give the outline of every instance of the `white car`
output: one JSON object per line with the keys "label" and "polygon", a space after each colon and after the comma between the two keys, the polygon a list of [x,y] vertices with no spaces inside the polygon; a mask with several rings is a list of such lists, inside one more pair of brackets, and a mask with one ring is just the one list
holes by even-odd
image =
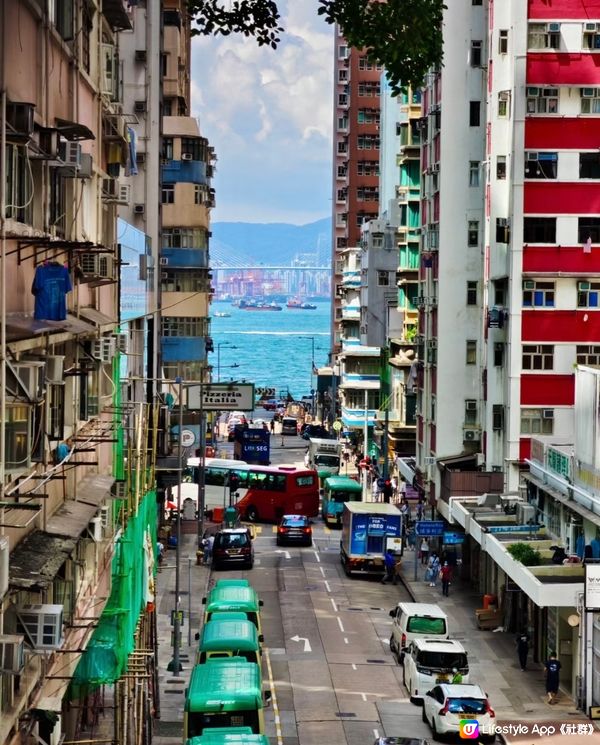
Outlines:
{"label": "white car", "polygon": [[246,416],[245,416],[244,412],[238,411],[233,411],[229,413],[227,421],[228,425],[232,419],[241,420],[242,422],[246,420]]}
{"label": "white car", "polygon": [[412,701],[419,700],[436,684],[452,682],[453,670],[460,671],[464,685],[469,683],[469,670],[466,650],[460,642],[451,639],[417,638],[410,642],[403,655],[403,680]]}
{"label": "white car", "polygon": [[430,726],[434,740],[438,740],[442,735],[459,733],[461,720],[467,720],[476,721],[479,733],[479,741],[494,743],[495,713],[489,703],[486,692],[479,685],[473,684],[438,684],[425,694],[423,701],[422,719]]}

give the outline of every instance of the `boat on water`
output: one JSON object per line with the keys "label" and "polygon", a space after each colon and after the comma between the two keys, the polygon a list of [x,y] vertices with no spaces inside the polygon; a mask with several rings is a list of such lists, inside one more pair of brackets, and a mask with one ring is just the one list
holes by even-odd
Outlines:
{"label": "boat on water", "polygon": [[239,307],[244,310],[255,311],[282,311],[283,307],[279,305],[274,302],[269,303],[254,301],[240,301]]}
{"label": "boat on water", "polygon": [[216,317],[220,317],[227,318],[231,317],[231,314],[227,312],[215,312],[214,315]]}
{"label": "boat on water", "polygon": [[285,306],[289,309],[315,310],[316,310],[317,306],[313,304],[306,302],[301,301],[299,298],[290,298]]}

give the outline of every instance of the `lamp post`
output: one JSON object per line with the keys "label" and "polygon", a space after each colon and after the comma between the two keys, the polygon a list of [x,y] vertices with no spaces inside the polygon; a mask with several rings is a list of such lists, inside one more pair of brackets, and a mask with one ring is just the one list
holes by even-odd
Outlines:
{"label": "lamp post", "polygon": [[314,364],[315,342],[315,337],[306,335],[306,336],[303,335],[298,337],[298,338],[311,340],[311,364],[310,387],[312,399],[312,412],[313,416],[315,415],[314,396],[314,391],[313,378],[315,366]]}
{"label": "lamp post", "polygon": [[238,349],[238,347],[229,343],[231,342],[221,342],[217,344],[217,378],[216,382],[220,382],[220,368],[221,370],[220,361],[220,350],[222,346],[234,350]]}

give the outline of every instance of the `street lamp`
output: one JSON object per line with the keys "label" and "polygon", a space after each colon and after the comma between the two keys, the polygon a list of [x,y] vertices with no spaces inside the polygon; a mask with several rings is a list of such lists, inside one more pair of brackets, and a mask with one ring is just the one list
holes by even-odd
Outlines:
{"label": "street lamp", "polygon": [[233,345],[229,342],[221,342],[217,344],[217,382],[221,381],[220,380],[220,368],[221,370],[220,361],[220,349],[222,346],[234,350],[238,349],[238,346]]}
{"label": "street lamp", "polygon": [[313,418],[315,415],[315,408],[314,391],[313,378],[315,367],[314,361],[315,345],[315,336],[302,335],[297,338],[303,339],[307,339],[311,340],[311,364],[310,387],[312,399],[312,412]]}

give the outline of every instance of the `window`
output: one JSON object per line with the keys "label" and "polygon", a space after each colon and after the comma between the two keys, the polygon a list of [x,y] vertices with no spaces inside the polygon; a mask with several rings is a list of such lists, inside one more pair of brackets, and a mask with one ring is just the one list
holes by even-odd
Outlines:
{"label": "window", "polygon": [[346,201],[347,195],[347,189],[343,188],[345,189],[341,189],[337,190],[336,201],[341,202],[342,202]]}
{"label": "window", "polygon": [[337,168],[337,177],[340,178],[345,178],[347,175],[347,167],[344,165],[338,165]]}
{"label": "window", "polygon": [[477,281],[467,281],[467,305],[474,306],[472,305],[477,305],[477,288],[478,284]]}
{"label": "window", "polygon": [[87,420],[93,417],[98,416],[99,412],[98,380],[95,371],[90,371],[79,374],[79,420]]}
{"label": "window", "polygon": [[600,179],[600,153],[597,151],[590,153],[579,153],[579,177],[583,179]]}
{"label": "window", "polygon": [[465,412],[464,425],[476,425],[478,422],[478,413],[477,400],[469,399],[465,401]]}
{"label": "window", "polygon": [[554,152],[532,152],[530,151],[525,153],[525,178],[534,179],[557,179],[557,173],[558,153]]}
{"label": "window", "polygon": [[359,59],[359,70],[364,71],[369,70],[367,71],[373,70],[373,65],[365,56],[361,56]]}
{"label": "window", "polygon": [[165,99],[164,101],[163,99],[162,110],[162,114],[165,116],[171,116],[172,114],[172,99]]}
{"label": "window", "polygon": [[556,243],[556,218],[552,217],[526,217],[524,220],[523,240],[525,244],[533,243]]}
{"label": "window", "polygon": [[583,40],[582,47],[585,49],[600,49],[600,24],[594,23],[589,23],[585,22],[583,28]]}
{"label": "window", "polygon": [[468,247],[474,247],[478,246],[479,242],[479,221],[468,221]]}
{"label": "window", "polygon": [[389,286],[390,282],[389,273],[386,271],[378,271],[377,276],[378,286]]}
{"label": "window", "polygon": [[481,67],[482,61],[482,41],[478,40],[471,40],[470,63],[471,67]]}
{"label": "window", "polygon": [[204,228],[164,228],[162,232],[162,246],[166,248],[182,248],[205,249],[208,247],[207,232]]}
{"label": "window", "polygon": [[469,161],[469,187],[479,187],[480,183],[480,161]]}
{"label": "window", "polygon": [[380,124],[380,115],[378,111],[373,109],[360,109],[357,113],[357,124]]}
{"label": "window", "polygon": [[554,349],[553,345],[524,345],[522,349],[522,370],[553,370],[553,365]]}
{"label": "window", "polygon": [[578,243],[586,243],[591,238],[592,243],[600,243],[600,218],[596,217],[590,217],[587,216],[578,218]]}
{"label": "window", "polygon": [[504,426],[504,406],[500,404],[494,404],[492,407],[492,429],[495,431],[499,431],[503,430]]}
{"label": "window", "polygon": [[174,204],[174,185],[163,185],[162,190],[162,204]]}
{"label": "window", "polygon": [[22,469],[27,467],[30,461],[29,447],[30,441],[30,407],[25,405],[8,405],[6,409],[7,420],[6,421],[5,460],[7,469]]}
{"label": "window", "polygon": [[506,304],[506,297],[507,287],[505,281],[498,281],[494,283],[494,305],[504,307]]}
{"label": "window", "polygon": [[496,159],[496,178],[499,180],[506,180],[506,156],[502,156],[498,155]]}
{"label": "window", "polygon": [[52,440],[62,440],[64,436],[64,421],[65,399],[65,385],[49,385],[47,389],[49,405],[49,412],[47,424],[48,430],[48,438]]}
{"label": "window", "polygon": [[208,159],[208,144],[206,138],[182,138],[181,143],[181,149],[182,155],[191,156],[190,160],[197,161],[202,161],[206,162]]}
{"label": "window", "polygon": [[348,147],[347,142],[338,142],[337,145],[337,151],[338,155],[343,155],[347,153],[348,151]]}
{"label": "window", "polygon": [[511,96],[510,91],[505,90],[498,93],[498,118],[510,118],[510,104]]}
{"label": "window", "polygon": [[537,114],[541,113],[548,114],[555,114],[559,113],[559,93],[558,88],[549,88],[527,87],[526,92],[527,97],[526,104],[526,110],[527,114]]}
{"label": "window", "polygon": [[475,6],[482,6],[482,0],[472,0],[472,5]]}
{"label": "window", "polygon": [[477,340],[466,340],[466,365],[475,365],[477,361]]}
{"label": "window", "polygon": [[202,187],[199,185],[194,185],[194,204],[197,205],[201,205],[202,203]]}
{"label": "window", "polygon": [[493,354],[493,363],[495,367],[502,367],[504,364],[504,343],[498,342],[494,343]]}
{"label": "window", "polygon": [[338,59],[342,60],[347,59],[349,55],[348,48],[346,45],[339,45],[338,48]]}
{"label": "window", "polygon": [[205,336],[208,331],[208,322],[206,318],[188,317],[163,317],[161,324],[161,335],[164,337],[198,337]]}
{"label": "window", "polygon": [[162,147],[161,158],[164,160],[173,160],[173,137],[163,137],[162,142]]}
{"label": "window", "polygon": [[348,97],[346,93],[342,93],[338,94],[338,106],[343,107],[349,106],[348,105]]}
{"label": "window", "polygon": [[589,366],[600,366],[600,346],[594,345],[577,345],[576,350],[576,363]]}
{"label": "window", "polygon": [[378,187],[360,187],[360,185],[357,189],[357,201],[378,201],[379,197]]}
{"label": "window", "polygon": [[73,39],[74,4],[73,0],[51,0],[50,7],[50,19],[57,31],[64,41],[69,41]]}
{"label": "window", "polygon": [[162,53],[164,54],[161,54],[161,74],[162,78],[167,76],[168,68],[168,56],[166,53]]}
{"label": "window", "polygon": [[81,58],[84,69],[89,75],[90,71],[90,57],[91,35],[93,28],[93,9],[84,3],[81,10],[82,16],[81,45]]}
{"label": "window", "polygon": [[476,127],[480,126],[480,108],[481,106],[480,101],[470,101],[469,116],[469,126]]}
{"label": "window", "polygon": [[554,413],[554,409],[521,409],[521,434],[525,435],[546,434],[553,434]]}
{"label": "window", "polygon": [[379,176],[379,165],[378,161],[357,161],[357,175],[362,176]]}
{"label": "window", "polygon": [[[33,185],[30,170],[30,164],[25,147],[9,144],[5,148],[6,160],[6,217],[11,218],[23,223],[32,224],[33,218]],[[60,169],[51,169],[51,213],[50,217],[51,224],[63,230],[64,226],[66,207],[66,180],[61,177]]]}
{"label": "window", "polygon": [[528,49],[560,49],[560,24],[556,23],[530,23],[528,30]]}
{"label": "window", "polygon": [[345,69],[341,69],[339,70],[338,71],[338,81],[342,83],[343,83],[347,82],[348,78],[348,71]]}
{"label": "window", "polygon": [[[51,169],[50,182],[50,223],[56,230],[57,235],[64,237],[66,224],[66,179],[62,177],[60,169]],[[25,221],[20,215],[21,211],[19,209],[14,216],[21,222]],[[23,204],[27,202],[17,202],[17,204]]]}
{"label": "window", "polygon": [[555,283],[551,281],[543,281],[525,280],[523,283],[523,307],[554,307],[555,301]]}
{"label": "window", "polygon": [[577,307],[594,308],[598,308],[599,304],[600,282],[580,281],[577,284]]}
{"label": "window", "polygon": [[342,117],[338,117],[337,124],[338,131],[339,130],[346,130],[348,127],[348,119],[347,115]]}
{"label": "window", "polygon": [[499,29],[498,53],[501,54],[508,54],[508,35],[509,33],[507,29]]}
{"label": "window", "polygon": [[580,110],[582,114],[595,114],[600,113],[600,88],[580,88],[581,100],[581,105]]}
{"label": "window", "polygon": [[357,139],[357,146],[359,150],[379,149],[379,137],[375,135],[366,134],[364,135],[359,135]]}
{"label": "window", "polygon": [[164,292],[207,292],[210,288],[210,280],[208,279],[206,271],[187,269],[179,270],[166,270],[161,271],[161,287]]}

